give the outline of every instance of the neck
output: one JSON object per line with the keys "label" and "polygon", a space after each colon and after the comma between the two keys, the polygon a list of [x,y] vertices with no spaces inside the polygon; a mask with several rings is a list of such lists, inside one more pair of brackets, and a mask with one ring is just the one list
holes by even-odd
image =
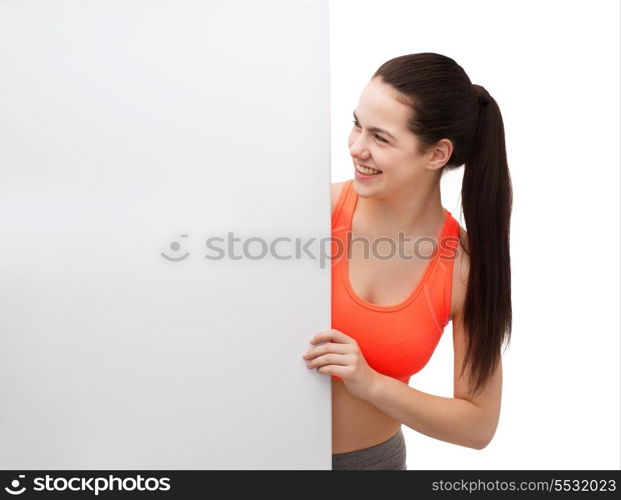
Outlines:
{"label": "neck", "polygon": [[441,195],[439,182],[428,184],[422,182],[393,192],[389,195],[365,198],[359,196],[357,209],[360,213],[366,225],[374,231],[391,232],[403,231],[408,233],[419,234],[431,232],[443,221],[445,216],[441,201]]}

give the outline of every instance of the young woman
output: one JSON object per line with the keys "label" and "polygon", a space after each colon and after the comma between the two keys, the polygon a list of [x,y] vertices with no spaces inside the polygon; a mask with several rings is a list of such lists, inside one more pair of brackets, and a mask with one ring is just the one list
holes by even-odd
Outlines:
{"label": "young woman", "polygon": [[[354,124],[348,141],[354,169],[354,179],[332,185],[333,266],[332,271],[332,330],[316,333],[304,358],[308,367],[332,378],[333,469],[406,469],[406,453],[401,424],[433,438],[482,450],[492,439],[499,420],[502,384],[501,348],[510,337],[512,316],[509,242],[512,190],[506,155],[503,122],[498,105],[483,87],[472,84],[464,70],[451,58],[432,52],[399,56],[382,64],[364,89],[354,114]],[[430,358],[449,320],[453,326],[454,366],[454,397],[445,398],[420,391],[408,385],[410,376],[422,369]],[[464,165],[461,198],[467,233],[441,204],[440,179],[444,172]]]}

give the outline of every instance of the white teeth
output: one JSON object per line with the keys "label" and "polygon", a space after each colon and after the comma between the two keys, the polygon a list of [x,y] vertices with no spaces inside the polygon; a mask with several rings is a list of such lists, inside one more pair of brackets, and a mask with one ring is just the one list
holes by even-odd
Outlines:
{"label": "white teeth", "polygon": [[378,174],[382,172],[381,171],[374,169],[369,168],[358,165],[357,166],[358,170],[362,173],[366,175],[374,174]]}

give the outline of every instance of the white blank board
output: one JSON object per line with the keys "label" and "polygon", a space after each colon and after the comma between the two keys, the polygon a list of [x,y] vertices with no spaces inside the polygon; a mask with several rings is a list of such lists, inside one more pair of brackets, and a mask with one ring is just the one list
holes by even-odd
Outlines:
{"label": "white blank board", "polygon": [[[330,328],[330,264],[321,261],[319,241],[330,236],[328,0],[138,1],[31,0],[26,2],[0,0],[0,395],[0,466],[4,469],[327,469],[331,467],[330,379],[306,368],[301,357],[314,333]],[[304,243],[316,239],[309,252],[295,252],[295,239]],[[260,258],[263,249],[278,238],[289,238]],[[226,242],[229,232],[240,240],[229,252]],[[225,239],[207,246],[208,238]]]}

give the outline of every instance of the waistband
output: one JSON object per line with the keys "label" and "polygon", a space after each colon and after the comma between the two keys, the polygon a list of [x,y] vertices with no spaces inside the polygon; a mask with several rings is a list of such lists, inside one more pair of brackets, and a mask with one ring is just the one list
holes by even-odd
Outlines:
{"label": "waistband", "polygon": [[372,454],[380,448],[384,448],[401,442],[404,440],[402,428],[393,435],[393,436],[386,440],[373,446],[361,449],[343,453],[333,453],[331,457],[347,457],[366,454]]}
{"label": "waistband", "polygon": [[406,449],[403,433],[400,429],[397,433],[387,440],[376,445],[362,449],[344,453],[332,454],[332,470],[407,470]]}

